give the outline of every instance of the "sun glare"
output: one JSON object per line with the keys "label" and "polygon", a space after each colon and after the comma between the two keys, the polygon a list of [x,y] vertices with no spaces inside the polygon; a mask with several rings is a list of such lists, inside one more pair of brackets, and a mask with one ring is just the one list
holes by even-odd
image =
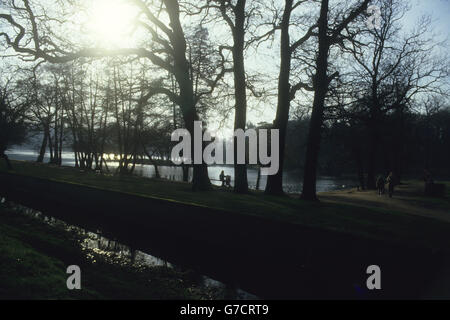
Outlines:
{"label": "sun glare", "polygon": [[88,30],[95,41],[102,45],[113,46],[124,46],[129,42],[130,32],[133,26],[133,21],[135,17],[136,11],[132,6],[128,4],[123,0],[92,0],[91,10],[89,15]]}

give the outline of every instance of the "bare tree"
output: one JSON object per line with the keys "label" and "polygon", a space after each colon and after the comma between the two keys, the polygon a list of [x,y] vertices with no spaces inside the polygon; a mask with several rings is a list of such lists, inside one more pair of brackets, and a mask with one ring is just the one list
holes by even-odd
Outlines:
{"label": "bare tree", "polygon": [[29,102],[26,98],[14,96],[10,91],[11,89],[11,82],[9,81],[0,88],[0,158],[3,158],[6,162],[8,169],[12,169],[12,166],[5,152],[7,149],[13,145],[22,143],[25,139],[26,135],[26,130],[25,117]]}
{"label": "bare tree", "polygon": [[278,101],[276,115],[272,128],[279,130],[280,144],[279,170],[275,175],[269,176],[266,187],[265,192],[269,194],[283,194],[282,182],[283,178],[283,170],[285,150],[287,126],[288,122],[291,102],[295,97],[297,91],[301,89],[312,90],[311,86],[304,82],[300,81],[291,86],[292,57],[295,52],[315,34],[314,32],[317,27],[317,23],[312,23],[302,35],[296,37],[293,41],[291,40],[290,29],[293,23],[291,18],[294,11],[307,1],[300,1],[286,0],[284,6],[283,14],[280,23],[275,25],[273,31],[279,29],[281,33],[280,38],[280,66],[278,82]]}
{"label": "bare tree", "polygon": [[338,73],[328,74],[328,68],[329,64],[328,59],[330,48],[337,45],[350,38],[351,34],[346,31],[351,23],[366,10],[370,0],[358,1],[347,15],[343,15],[336,18],[334,25],[329,22],[329,0],[321,0],[320,15],[318,21],[318,50],[316,58],[316,68],[313,80],[314,92],[314,98],[309,129],[307,142],[307,146],[302,194],[302,199],[309,200],[316,200],[316,183],[318,156],[320,147],[321,135],[324,113],[324,107],[325,101],[329,87],[331,81],[338,76]]}
{"label": "bare tree", "polygon": [[[175,0],[160,0],[157,4],[153,1],[135,0],[130,1],[140,10],[140,18],[137,25],[148,33],[152,41],[152,45],[148,47],[123,48],[107,50],[98,48],[78,48],[72,44],[68,46],[66,41],[58,41],[61,36],[51,34],[48,23],[58,23],[58,20],[48,16],[41,7],[38,13],[34,12],[38,6],[30,0],[22,0],[20,6],[14,1],[8,1],[7,5],[11,13],[0,13],[0,19],[7,24],[13,30],[11,34],[4,32],[0,33],[7,45],[20,55],[24,59],[41,59],[53,63],[63,63],[83,57],[94,57],[133,56],[147,59],[153,64],[173,75],[177,82],[178,92],[173,92],[169,87],[149,87],[144,98],[148,99],[155,95],[164,94],[173,102],[180,106],[186,128],[192,135],[194,131],[194,121],[200,120],[196,105],[198,98],[194,96],[193,80],[190,76],[190,67],[187,55],[187,44],[180,18],[180,9],[179,2]],[[193,190],[203,190],[211,188],[206,164],[194,164],[193,185]],[[217,81],[212,81],[210,90],[200,94],[207,94],[213,89]],[[161,19],[162,14],[168,23]],[[223,73],[219,72],[218,78]]]}
{"label": "bare tree", "polygon": [[376,155],[379,150],[382,122],[383,118],[390,112],[408,106],[413,99],[420,94],[429,93],[444,94],[444,86],[442,82],[448,75],[448,63],[445,58],[438,57],[435,53],[440,44],[432,38],[430,30],[431,20],[425,17],[421,18],[415,29],[409,34],[402,34],[400,22],[409,8],[402,1],[392,0],[379,0],[376,4],[380,9],[381,19],[379,28],[361,28],[345,51],[350,53],[352,58],[348,64],[353,66],[349,81],[353,84],[353,88],[348,91],[352,93],[352,99],[357,101],[353,108],[345,109],[346,114],[350,113],[364,123],[369,133],[368,145],[367,188],[375,189]]}
{"label": "bare tree", "polygon": [[[249,82],[245,66],[245,50],[255,41],[252,38],[246,39],[247,32],[256,24],[252,21],[257,19],[260,15],[260,1],[254,0],[239,0],[235,1],[219,0],[208,0],[199,4],[189,3],[189,7],[195,8],[193,14],[205,11],[206,15],[205,19],[211,19],[224,22],[231,34],[232,44],[220,44],[218,49],[219,53],[222,58],[223,70],[224,73],[232,72],[234,84],[234,130],[243,129],[245,132],[247,120],[247,89],[255,93],[254,89]],[[234,191],[238,193],[245,193],[248,191],[247,164],[237,164],[236,139],[235,141],[234,178]],[[225,52],[231,52],[232,60],[232,68],[225,68]]]}

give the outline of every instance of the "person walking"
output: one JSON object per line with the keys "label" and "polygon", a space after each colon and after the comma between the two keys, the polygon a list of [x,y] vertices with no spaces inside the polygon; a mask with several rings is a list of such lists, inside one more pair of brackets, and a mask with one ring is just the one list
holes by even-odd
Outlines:
{"label": "person walking", "polygon": [[394,192],[394,188],[395,184],[393,172],[390,172],[387,178],[388,188],[388,193],[390,198],[392,198]]}
{"label": "person walking", "polygon": [[220,174],[219,178],[222,184],[221,186],[223,187],[225,184],[225,177],[224,170],[222,170]]}
{"label": "person walking", "polygon": [[230,188],[231,186],[231,177],[230,175],[226,175],[225,180],[226,178],[226,182],[225,182],[227,187]]}
{"label": "person walking", "polygon": [[385,179],[383,175],[379,175],[377,179],[376,184],[378,192],[378,195],[381,195],[385,193]]}

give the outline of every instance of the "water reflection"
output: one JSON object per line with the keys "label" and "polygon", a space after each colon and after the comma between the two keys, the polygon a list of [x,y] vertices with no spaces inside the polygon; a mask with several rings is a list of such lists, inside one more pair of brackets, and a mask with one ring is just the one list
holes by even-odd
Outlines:
{"label": "water reflection", "polygon": [[[359,184],[356,179],[321,176],[317,180],[316,187],[318,192],[330,191],[355,187]],[[301,173],[297,171],[283,171],[283,188],[285,192],[294,193],[300,193],[302,188],[302,180]],[[211,182],[215,185],[220,186],[219,176],[222,169],[226,175],[231,175],[231,185],[234,186],[234,170],[232,166],[209,166],[208,171]],[[177,181],[182,181],[183,177],[182,167],[174,166],[158,166],[158,170],[160,174],[161,178]],[[11,160],[23,160],[34,161],[37,157],[37,153],[31,150],[15,149],[8,152],[7,153]],[[145,165],[136,165],[134,173],[139,176],[152,178],[156,176],[154,165]],[[256,189],[258,170],[254,168],[250,168],[247,170],[249,189]],[[62,164],[65,166],[75,166],[74,156],[72,152],[63,152],[62,156],[63,158]],[[118,162],[108,161],[108,167],[112,172],[118,167]],[[264,190],[267,180],[267,176],[261,176],[260,185],[260,189]],[[189,179],[192,179],[192,167],[189,172]],[[48,161],[47,157],[44,161]]]}
{"label": "water reflection", "polygon": [[87,230],[67,223],[61,220],[46,215],[39,211],[14,203],[8,201],[4,198],[0,196],[0,204],[5,205],[9,208],[33,218],[37,219],[53,227],[65,230],[74,234],[79,241],[81,248],[87,259],[96,264],[97,257],[101,256],[104,261],[113,264],[125,266],[132,266],[138,269],[150,267],[164,267],[174,269],[192,274],[191,278],[195,279],[197,286],[208,292],[208,296],[212,299],[234,299],[239,300],[258,299],[258,297],[247,292],[195,272],[190,270],[186,270],[169,262],[136,249],[134,249],[115,240],[102,236],[100,230],[93,232]]}

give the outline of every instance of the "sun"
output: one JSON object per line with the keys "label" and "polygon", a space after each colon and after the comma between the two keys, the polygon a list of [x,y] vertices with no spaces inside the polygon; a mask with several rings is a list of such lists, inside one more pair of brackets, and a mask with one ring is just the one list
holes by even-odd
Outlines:
{"label": "sun", "polygon": [[111,46],[122,47],[127,45],[130,41],[130,32],[133,28],[133,24],[136,16],[136,9],[124,0],[91,0],[91,3],[88,22],[87,26],[89,34],[91,35],[94,41],[103,46]]}

